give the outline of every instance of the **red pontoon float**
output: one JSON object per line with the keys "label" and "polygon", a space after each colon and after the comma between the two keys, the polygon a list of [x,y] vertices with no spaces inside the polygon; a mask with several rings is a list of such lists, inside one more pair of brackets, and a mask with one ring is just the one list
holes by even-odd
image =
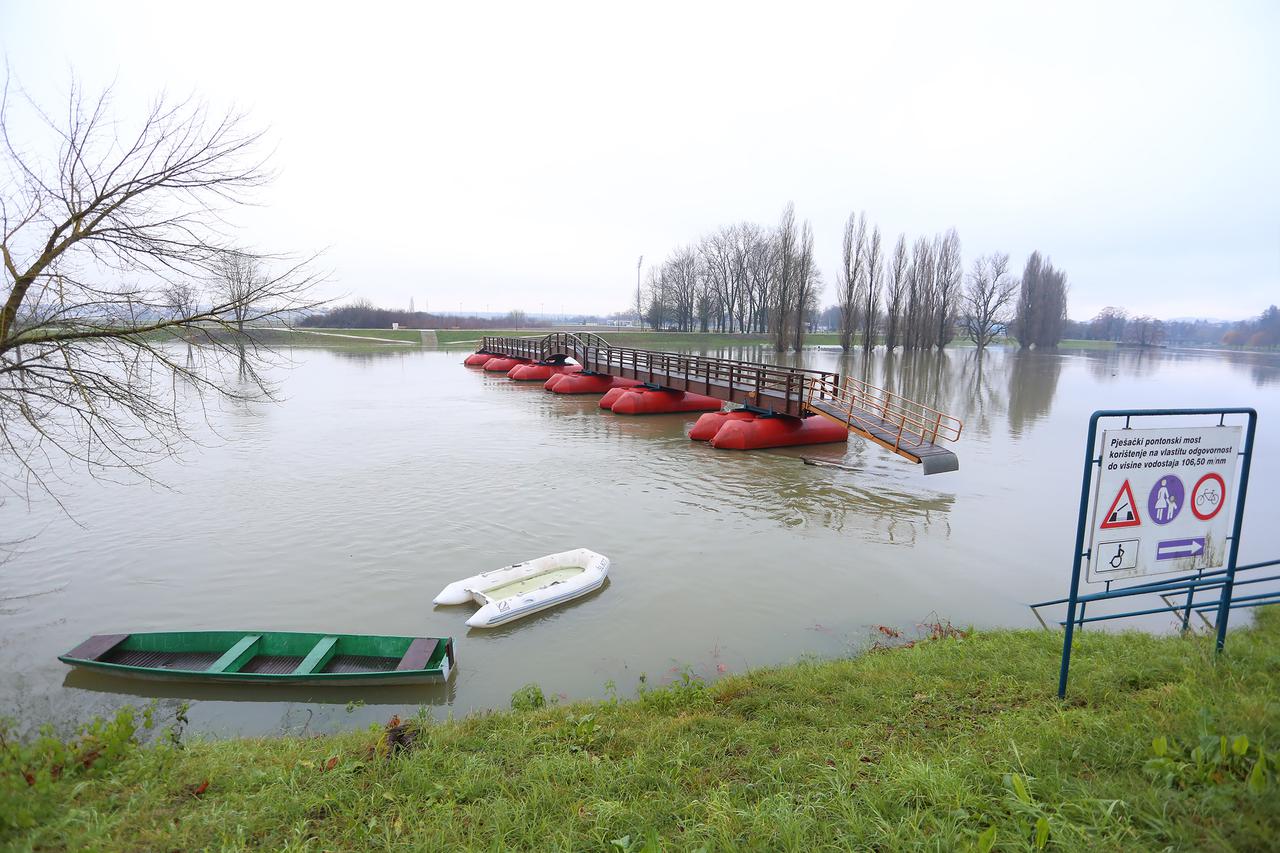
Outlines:
{"label": "red pontoon float", "polygon": [[733,420],[750,420],[756,417],[755,413],[742,409],[730,411],[710,412],[701,416],[689,432],[689,439],[697,441],[710,441],[727,422]]}
{"label": "red pontoon float", "polygon": [[575,373],[577,374],[563,374],[557,382],[557,377],[552,377],[544,387],[557,394],[602,394],[615,387],[632,387],[643,384],[639,381],[601,374]]}
{"label": "red pontoon float", "polygon": [[727,420],[710,441],[711,445],[718,449],[744,450],[826,443],[847,442],[848,430],[840,425],[821,417],[797,418],[782,416],[760,416],[749,419]]}
{"label": "red pontoon float", "polygon": [[613,402],[611,409],[614,413],[631,415],[646,414],[658,414],[711,411],[720,409],[723,404],[720,400],[702,395],[666,389],[633,388],[623,389],[623,393]]}
{"label": "red pontoon float", "polygon": [[525,360],[506,357],[493,357],[483,365],[483,369],[487,372],[500,372],[505,373],[509,371],[517,365],[529,363]]}
{"label": "red pontoon float", "polygon": [[517,365],[508,374],[509,378],[518,381],[545,381],[556,375],[580,372],[582,367],[575,365],[557,365],[537,363]]}

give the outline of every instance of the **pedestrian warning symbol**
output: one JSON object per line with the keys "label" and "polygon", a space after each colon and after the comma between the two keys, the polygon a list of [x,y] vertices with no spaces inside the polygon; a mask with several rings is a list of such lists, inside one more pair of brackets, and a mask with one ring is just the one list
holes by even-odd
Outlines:
{"label": "pedestrian warning symbol", "polygon": [[1100,529],[1114,529],[1141,526],[1141,521],[1129,480],[1126,479],[1117,494],[1100,525]]}

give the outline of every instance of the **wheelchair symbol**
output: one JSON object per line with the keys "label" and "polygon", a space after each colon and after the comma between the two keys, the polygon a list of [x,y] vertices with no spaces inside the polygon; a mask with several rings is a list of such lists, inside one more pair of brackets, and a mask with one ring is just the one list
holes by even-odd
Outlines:
{"label": "wheelchair symbol", "polygon": [[1137,568],[1138,549],[1140,540],[1132,539],[1100,543],[1097,547],[1096,564],[1094,571],[1102,573],[1133,569]]}

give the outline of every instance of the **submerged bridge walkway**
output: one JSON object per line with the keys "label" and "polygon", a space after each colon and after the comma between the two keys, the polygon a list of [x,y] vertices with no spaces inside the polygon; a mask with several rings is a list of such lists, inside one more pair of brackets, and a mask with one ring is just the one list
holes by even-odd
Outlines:
{"label": "submerged bridge walkway", "polygon": [[477,352],[544,363],[562,364],[571,358],[587,372],[620,377],[671,390],[696,393],[742,405],[763,413],[796,417],[821,416],[923,467],[925,475],[958,470],[958,457],[940,442],[959,440],[963,426],[960,419],[851,377],[842,381],[838,373],[725,358],[614,346],[597,334],[557,332],[537,337],[484,337]]}

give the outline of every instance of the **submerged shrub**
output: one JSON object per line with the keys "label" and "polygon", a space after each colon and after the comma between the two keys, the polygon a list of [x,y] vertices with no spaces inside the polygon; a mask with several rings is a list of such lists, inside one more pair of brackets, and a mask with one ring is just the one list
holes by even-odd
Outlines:
{"label": "submerged shrub", "polygon": [[524,711],[534,710],[545,707],[546,702],[543,692],[536,683],[528,683],[513,693],[510,704],[512,709]]}

